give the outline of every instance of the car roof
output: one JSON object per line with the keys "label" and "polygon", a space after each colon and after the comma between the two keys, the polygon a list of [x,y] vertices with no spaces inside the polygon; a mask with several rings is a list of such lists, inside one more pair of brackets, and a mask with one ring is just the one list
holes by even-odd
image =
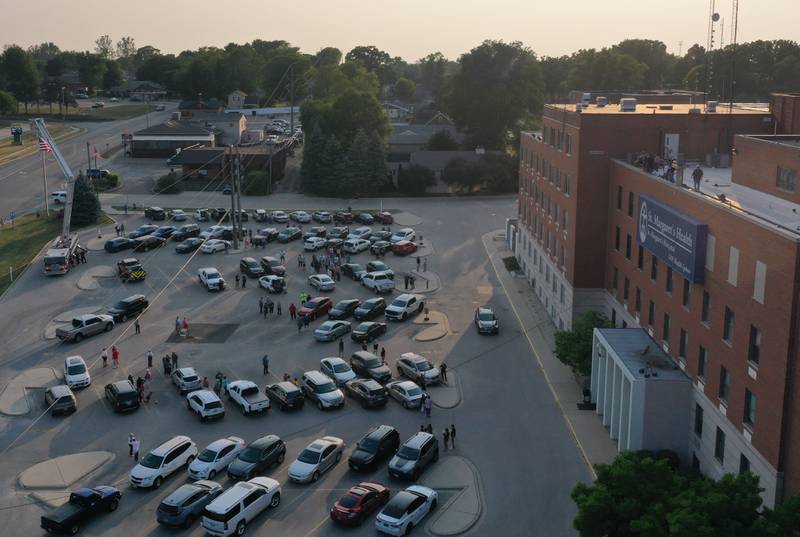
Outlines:
{"label": "car roof", "polygon": [[376,297],[365,300],[362,305],[365,304],[374,304],[378,303],[382,301],[386,302],[385,301],[383,297]]}
{"label": "car roof", "polygon": [[165,498],[161,503],[169,505],[180,505],[191,496],[198,492],[208,490],[202,487],[199,487],[192,483],[188,483],[181,486]]}
{"label": "car roof", "polygon": [[71,356],[66,358],[65,361],[68,365],[73,365],[82,364],[86,365],[84,359],[80,356],[78,355],[74,355],[76,356]]}
{"label": "car roof", "polygon": [[306,301],[306,306],[310,303],[320,303],[331,300],[329,297],[325,297],[319,296],[321,297],[314,297]]}
{"label": "car roof", "polygon": [[401,381],[396,381],[389,383],[391,384],[399,386],[407,390],[411,388],[419,387],[417,384],[410,380],[399,380]]}
{"label": "car roof", "polygon": [[395,428],[388,425],[380,425],[369,431],[365,436],[365,438],[376,439],[382,439],[393,431],[397,431]]}
{"label": "car roof", "polygon": [[402,490],[395,495],[389,502],[393,505],[403,509],[404,510],[414,501],[419,497],[419,494],[415,492],[406,490]]}
{"label": "car roof", "polygon": [[117,390],[118,392],[122,393],[126,393],[135,392],[136,390],[131,382],[127,380],[122,380],[111,383]]}
{"label": "car roof", "polygon": [[241,259],[242,262],[251,263],[256,263],[256,261],[254,258],[250,257],[245,257]]}
{"label": "car roof", "polygon": [[189,437],[182,435],[178,435],[163,443],[158,446],[151,451],[154,455],[163,456],[176,447],[184,442],[191,441]]}
{"label": "car roof", "polygon": [[342,358],[338,357],[327,357],[322,359],[322,361],[328,362],[332,365],[340,365],[342,364],[347,365],[347,361],[346,363]]}
{"label": "car roof", "polygon": [[479,307],[478,309],[478,313],[487,313],[492,314],[494,313],[492,309],[487,307]]}
{"label": "car roof", "polygon": [[176,371],[180,371],[183,376],[192,375],[197,375],[197,374],[196,370],[192,367],[182,367],[184,368],[180,368]]}
{"label": "car roof", "polygon": [[227,437],[216,440],[208,445],[205,449],[209,449],[214,451],[218,451],[227,446],[233,444],[238,443],[237,441],[242,439],[236,437]]}
{"label": "car roof", "polygon": [[427,442],[431,439],[434,438],[432,434],[423,431],[419,431],[405,442],[404,445],[411,448],[419,449]]}
{"label": "car roof", "polygon": [[339,445],[343,444],[343,440],[337,437],[330,436],[326,436],[315,440],[305,448],[312,451],[316,451],[321,452],[326,448],[331,445]]}
{"label": "car roof", "polygon": [[141,294],[136,294],[128,297],[127,297],[121,301],[124,302],[133,302],[138,300],[145,299],[145,295]]}
{"label": "car roof", "polygon": [[316,370],[311,370],[304,372],[303,376],[316,383],[327,382],[331,382],[331,379],[326,375],[320,371]]}
{"label": "car roof", "polygon": [[99,316],[95,314],[94,314],[83,314],[75,317],[75,319],[81,320],[83,320],[81,321],[94,318]]}
{"label": "car roof", "polygon": [[411,298],[417,298],[417,295],[413,294],[405,293],[400,295],[399,295],[394,299],[397,300],[409,301]]}
{"label": "car roof", "polygon": [[56,397],[62,397],[70,395],[74,395],[71,390],[67,385],[57,385],[49,388],[50,392]]}
{"label": "car roof", "polygon": [[300,391],[300,389],[296,385],[289,381],[284,381],[273,384],[279,387],[288,393]]}
{"label": "car roof", "polygon": [[267,435],[258,439],[257,439],[250,444],[250,447],[260,448],[264,448],[270,446],[281,439],[276,435]]}
{"label": "car roof", "polygon": [[186,397],[195,396],[199,397],[201,401],[205,403],[217,401],[221,401],[218,395],[212,391],[208,390],[197,390],[189,393]]}
{"label": "car roof", "polygon": [[427,359],[420,355],[412,352],[409,352],[401,354],[400,359],[404,358],[414,362],[418,362],[427,361]]}

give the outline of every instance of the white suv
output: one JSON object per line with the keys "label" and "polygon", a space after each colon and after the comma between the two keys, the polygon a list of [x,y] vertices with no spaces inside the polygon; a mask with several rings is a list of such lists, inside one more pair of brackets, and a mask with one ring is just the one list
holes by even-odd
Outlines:
{"label": "white suv", "polygon": [[356,239],[367,239],[372,233],[372,229],[369,227],[363,226],[355,229],[351,231],[347,236],[347,240]]}
{"label": "white suv", "polygon": [[369,249],[370,245],[369,240],[351,237],[344,242],[343,246],[343,250],[347,253],[353,254],[357,254],[366,250]]}
{"label": "white suv", "polygon": [[391,236],[390,241],[393,244],[402,241],[413,241],[415,238],[415,233],[413,229],[409,228],[404,228],[397,231]]}
{"label": "white suv", "polygon": [[280,484],[276,480],[266,477],[256,477],[246,482],[238,482],[204,508],[201,524],[202,528],[212,535],[225,537],[234,534],[243,535],[248,521],[252,521],[255,517],[268,508],[276,508],[280,504],[281,490]]}
{"label": "white suv", "polygon": [[70,356],[65,359],[64,366],[64,380],[69,388],[77,388],[86,387],[91,384],[91,377],[85,362],[81,356]]}
{"label": "white suv", "polygon": [[208,291],[217,290],[224,290],[225,286],[225,281],[217,269],[212,267],[205,268],[198,269],[198,277],[200,282]]}
{"label": "white suv", "polygon": [[191,464],[197,454],[197,445],[187,436],[177,436],[148,452],[129,473],[129,482],[133,488],[145,488],[150,487],[159,488],[165,478],[183,466]]}
{"label": "white suv", "polygon": [[344,396],[341,390],[337,388],[336,383],[329,377],[319,371],[308,371],[303,374],[300,383],[301,389],[305,396],[315,402],[320,410],[331,408],[337,408],[343,406],[345,401]]}
{"label": "white suv", "polygon": [[190,409],[198,415],[201,421],[212,418],[223,418],[225,414],[225,410],[219,397],[213,391],[207,390],[197,390],[187,394],[187,404]]}
{"label": "white suv", "polygon": [[385,315],[387,319],[396,320],[404,320],[414,313],[419,313],[423,311],[424,307],[424,302],[421,297],[411,294],[401,294],[385,309]]}
{"label": "white suv", "polygon": [[395,289],[395,282],[389,273],[385,271],[377,272],[368,273],[363,276],[361,281],[364,286],[379,294],[382,293],[388,293]]}

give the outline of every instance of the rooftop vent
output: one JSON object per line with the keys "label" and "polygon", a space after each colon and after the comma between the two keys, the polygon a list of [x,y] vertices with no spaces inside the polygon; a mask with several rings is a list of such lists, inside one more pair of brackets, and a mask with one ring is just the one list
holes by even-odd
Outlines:
{"label": "rooftop vent", "polygon": [[623,98],[619,100],[620,104],[620,111],[625,112],[636,112],[637,100],[634,98]]}
{"label": "rooftop vent", "polygon": [[700,114],[701,112],[702,111],[698,108],[692,108],[688,110],[689,115],[690,114]]}
{"label": "rooftop vent", "polygon": [[607,97],[603,96],[598,96],[596,99],[596,106],[599,107],[605,107],[607,104]]}
{"label": "rooftop vent", "polygon": [[673,110],[673,106],[671,105],[659,105],[658,108],[660,110]]}
{"label": "rooftop vent", "polygon": [[708,102],[707,100],[706,111],[708,113],[716,113],[718,104],[718,101],[710,100]]}

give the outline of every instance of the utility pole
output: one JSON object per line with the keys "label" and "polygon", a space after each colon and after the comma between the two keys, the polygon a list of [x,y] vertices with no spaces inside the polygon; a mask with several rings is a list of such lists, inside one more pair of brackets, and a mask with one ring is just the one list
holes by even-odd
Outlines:
{"label": "utility pole", "polygon": [[243,237],[242,212],[241,200],[242,178],[242,174],[243,172],[241,162],[241,157],[238,146],[236,147],[237,161],[237,185],[234,191],[236,195],[237,213],[238,231]]}
{"label": "utility pole", "polygon": [[234,231],[233,236],[233,243],[234,249],[238,249],[239,245],[238,234],[235,224],[235,214],[236,216],[235,199],[236,177],[238,174],[238,164],[234,158],[233,149],[232,144],[229,148],[229,163],[232,163],[231,170],[231,181],[232,185],[231,194],[231,214],[230,216]]}
{"label": "utility pole", "polygon": [[87,158],[87,176],[88,174],[88,170],[92,168],[91,158],[90,149],[90,144],[87,140],[86,144]]}

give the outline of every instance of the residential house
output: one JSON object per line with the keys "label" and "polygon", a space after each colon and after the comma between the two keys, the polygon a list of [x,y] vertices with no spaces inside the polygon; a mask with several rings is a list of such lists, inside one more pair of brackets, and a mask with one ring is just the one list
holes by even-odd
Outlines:
{"label": "residential house", "polygon": [[382,106],[390,121],[391,122],[407,122],[413,113],[413,105],[406,106],[396,103],[385,101],[383,101]]}
{"label": "residential house", "polygon": [[260,101],[260,96],[257,94],[248,94],[241,90],[237,89],[230,93],[228,97],[226,109],[230,111],[231,110],[253,109],[258,108]]}
{"label": "residential house", "polygon": [[149,101],[162,99],[166,96],[166,92],[160,84],[150,81],[130,80],[112,88],[108,91],[110,95],[118,97],[126,97],[136,101]]}

